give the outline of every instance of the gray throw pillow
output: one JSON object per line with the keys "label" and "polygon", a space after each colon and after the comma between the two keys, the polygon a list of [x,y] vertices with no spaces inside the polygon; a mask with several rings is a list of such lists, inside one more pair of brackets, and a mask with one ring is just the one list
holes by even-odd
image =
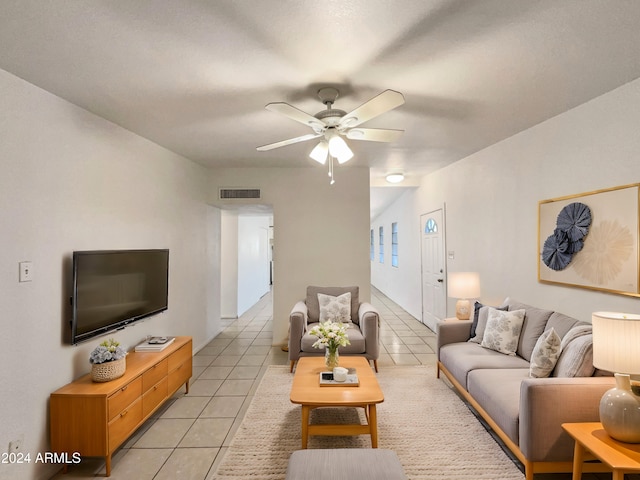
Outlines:
{"label": "gray throw pillow", "polygon": [[[552,376],[559,377],[587,377],[592,376],[594,372],[593,359],[593,341],[592,334],[583,334],[573,338],[566,345],[563,338],[562,350],[554,371]],[[570,330],[565,337],[571,333]]]}

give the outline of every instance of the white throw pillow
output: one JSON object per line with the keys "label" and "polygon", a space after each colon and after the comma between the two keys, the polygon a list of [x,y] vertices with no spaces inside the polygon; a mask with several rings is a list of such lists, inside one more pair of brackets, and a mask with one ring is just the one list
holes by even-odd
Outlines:
{"label": "white throw pillow", "polygon": [[[468,340],[468,341],[480,344],[482,342],[488,318],[488,312],[490,308],[495,308],[499,310],[508,310],[508,306],[504,305],[496,307],[487,306],[480,304],[476,302],[475,306],[480,305],[480,307],[476,309],[474,315],[475,329],[472,324],[472,330],[475,330],[475,334],[473,337]],[[477,317],[475,314],[477,312]]]}
{"label": "white throw pillow", "polygon": [[501,311],[489,306],[487,324],[485,329],[481,346],[509,355],[515,355],[524,320],[525,313],[525,309],[510,311]]}
{"label": "white throw pillow", "polygon": [[534,347],[531,358],[530,367],[530,377],[537,378],[543,378],[549,376],[556,364],[561,351],[561,339],[553,327],[543,333],[538,339]]}
{"label": "white throw pillow", "polygon": [[321,322],[331,321],[338,322],[351,322],[351,293],[347,292],[337,297],[329,295],[318,293],[318,299],[320,311],[319,320]]}

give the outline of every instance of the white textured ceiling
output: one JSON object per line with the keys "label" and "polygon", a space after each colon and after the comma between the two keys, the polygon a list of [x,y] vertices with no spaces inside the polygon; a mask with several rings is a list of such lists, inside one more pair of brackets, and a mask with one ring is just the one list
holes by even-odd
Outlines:
{"label": "white textured ceiling", "polygon": [[389,171],[402,171],[411,179],[429,173],[639,77],[640,73],[640,1],[632,0],[242,0],[81,0],[0,0],[0,67],[28,81],[203,165],[234,167],[320,167],[307,157],[315,141],[296,144],[267,152],[256,152],[257,146],[308,133],[307,127],[263,109],[268,102],[284,101],[312,114],[324,108],[315,95],[321,86],[336,86],[342,93],[334,107],[349,111],[387,88],[403,92],[406,104],[362,126],[406,130],[401,140],[393,144],[353,141],[353,165],[370,166],[374,185]]}

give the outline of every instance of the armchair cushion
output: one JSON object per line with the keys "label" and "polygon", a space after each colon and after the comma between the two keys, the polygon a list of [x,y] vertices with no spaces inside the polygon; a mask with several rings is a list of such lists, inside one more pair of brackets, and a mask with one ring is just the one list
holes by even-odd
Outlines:
{"label": "armchair cushion", "polygon": [[320,307],[318,297],[318,293],[336,297],[348,292],[351,294],[351,306],[350,311],[351,321],[358,324],[359,292],[359,286],[341,287],[330,287],[308,286],[307,288],[306,303],[305,301],[308,311],[308,323],[315,323],[319,322],[320,316]]}

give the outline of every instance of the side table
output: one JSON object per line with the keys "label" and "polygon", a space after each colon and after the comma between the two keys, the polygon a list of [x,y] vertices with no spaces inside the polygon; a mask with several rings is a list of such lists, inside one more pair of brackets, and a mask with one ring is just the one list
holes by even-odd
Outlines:
{"label": "side table", "polygon": [[590,452],[594,456],[612,469],[612,480],[624,480],[624,473],[640,472],[640,444],[625,443],[613,439],[606,433],[600,422],[589,422],[587,423],[565,423],[561,425],[575,441],[573,468],[573,480],[581,480],[583,464],[586,452]]}

